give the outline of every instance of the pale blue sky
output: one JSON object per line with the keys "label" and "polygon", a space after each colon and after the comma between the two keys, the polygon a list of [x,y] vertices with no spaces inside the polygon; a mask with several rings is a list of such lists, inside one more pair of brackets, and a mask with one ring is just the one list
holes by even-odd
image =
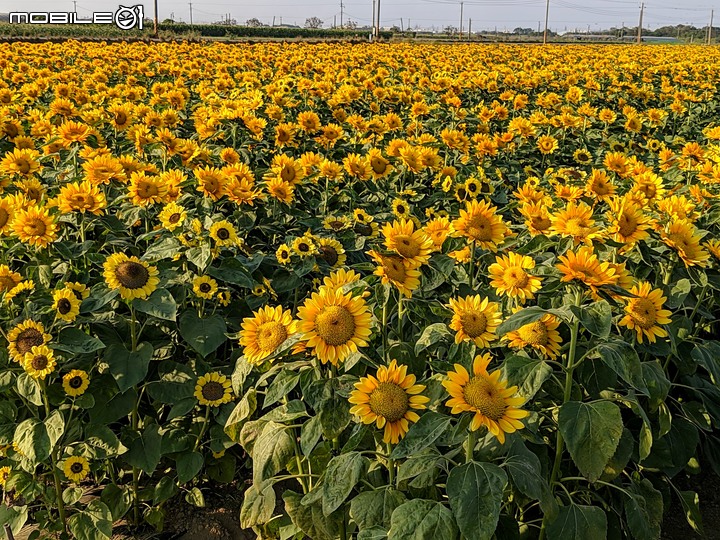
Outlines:
{"label": "pale blue sky", "polygon": [[[158,0],[160,20],[173,15],[176,21],[189,22],[189,3],[193,2],[193,23],[218,21],[227,14],[241,23],[251,18],[257,18],[267,24],[276,23],[304,25],[306,18],[315,16],[324,21],[324,27],[332,26],[334,19],[340,23],[340,0]],[[555,31],[584,31],[605,28],[637,25],[641,2],[633,0],[550,0],[550,28]],[[545,0],[466,0],[463,6],[463,26],[466,30],[471,18],[473,30],[491,29],[511,30],[517,27],[530,27],[536,29],[544,24]],[[381,24],[385,26],[400,25],[407,27],[408,19],[412,27],[441,29],[449,25],[458,27],[460,23],[460,0],[381,0]],[[688,0],[679,6],[677,0],[648,0],[645,4],[643,27],[650,28],[681,23],[689,23],[699,27],[709,24],[711,8],[716,8],[713,26],[720,26],[720,0]],[[0,0],[0,12],[19,11],[73,11],[73,0]],[[152,0],[76,0],[78,16],[85,17],[92,11],[114,11],[121,2],[125,5],[144,4],[146,17],[152,17],[153,5]],[[344,18],[356,21],[359,25],[370,24],[373,0],[344,0]]]}

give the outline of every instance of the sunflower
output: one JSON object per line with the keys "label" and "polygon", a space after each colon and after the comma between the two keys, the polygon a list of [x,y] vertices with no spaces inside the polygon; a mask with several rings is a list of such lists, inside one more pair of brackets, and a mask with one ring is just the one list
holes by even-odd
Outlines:
{"label": "sunflower", "polygon": [[577,203],[573,202],[569,202],[565,210],[558,212],[551,216],[552,226],[550,230],[555,234],[559,234],[564,237],[571,237],[576,245],[582,242],[592,247],[592,240],[601,236],[598,227],[595,227],[595,222],[592,218],[592,208],[584,202]]}
{"label": "sunflower", "polygon": [[0,486],[4,489],[10,474],[12,470],[10,466],[2,466],[4,467],[0,467]]}
{"label": "sunflower", "polygon": [[195,387],[194,397],[198,400],[200,405],[206,405],[212,407],[217,407],[231,401],[232,397],[231,381],[228,377],[218,372],[211,372],[200,377]]}
{"label": "sunflower", "polygon": [[586,183],[585,190],[586,195],[601,201],[607,201],[611,199],[615,193],[615,187],[607,173],[603,170],[593,169]]}
{"label": "sunflower", "polygon": [[215,202],[225,195],[225,185],[227,181],[227,175],[217,168],[208,166],[195,169],[194,173],[197,180],[197,191],[210,198]]}
{"label": "sunflower", "polygon": [[46,208],[32,206],[25,210],[19,210],[15,215],[13,223],[13,231],[21,241],[36,247],[44,248],[57,239],[57,225]]}
{"label": "sunflower", "polygon": [[461,364],[454,364],[455,371],[449,371],[447,380],[441,382],[451,397],[445,404],[451,408],[451,414],[460,414],[464,412],[474,413],[469,429],[476,432],[483,424],[496,437],[502,445],[505,441],[505,433],[512,433],[525,427],[520,420],[528,416],[529,412],[518,408],[525,400],[521,397],[513,397],[517,390],[517,386],[507,387],[507,381],[500,379],[501,374],[499,370],[488,372],[487,368],[491,360],[490,353],[474,357],[472,377]]}
{"label": "sunflower", "polygon": [[89,379],[88,375],[85,371],[76,369],[69,372],[64,375],[62,384],[66,394],[72,397],[83,395],[89,386]]}
{"label": "sunflower", "polygon": [[277,249],[275,254],[277,259],[280,264],[286,265],[290,263],[291,259],[291,248],[286,244],[281,244]]}
{"label": "sunflower", "polygon": [[0,162],[0,172],[10,176],[17,175],[28,177],[38,172],[42,168],[38,160],[40,153],[33,149],[20,149],[16,148],[11,152],[7,152],[4,157]]}
{"label": "sunflower", "polygon": [[25,354],[21,362],[24,369],[32,378],[44,380],[46,376],[53,372],[57,364],[54,358],[53,351],[44,344],[37,346],[33,346],[30,351]]}
{"label": "sunflower", "polygon": [[7,303],[14,301],[14,299],[23,293],[32,293],[35,289],[35,284],[33,280],[28,280],[26,281],[22,281],[14,287],[5,293],[4,301]]}
{"label": "sunflower", "polygon": [[89,463],[87,459],[81,456],[72,456],[65,460],[63,467],[63,471],[68,480],[75,482],[79,482],[86,478],[90,471]]}
{"label": "sunflower", "polygon": [[391,224],[383,225],[382,232],[385,238],[385,247],[389,250],[395,252],[407,262],[410,268],[417,268],[428,262],[430,255],[433,250],[434,246],[432,239],[422,230],[415,231],[413,221],[402,219],[399,221],[395,221]]}
{"label": "sunflower", "polygon": [[157,176],[149,176],[143,171],[131,173],[128,189],[128,194],[131,198],[133,204],[137,206],[147,206],[152,204],[165,202],[168,192],[168,187],[161,177]]}
{"label": "sunflower", "polygon": [[627,327],[631,330],[635,330],[637,334],[637,341],[642,344],[644,335],[650,342],[655,343],[657,337],[664,337],[668,335],[667,331],[658,325],[669,324],[671,312],[663,309],[663,303],[668,299],[663,294],[661,289],[652,289],[650,282],[642,282],[629,290],[635,297],[627,298],[628,305],[624,308],[626,315],[619,321],[619,325]]}
{"label": "sunflower", "polygon": [[392,203],[392,211],[395,216],[402,219],[409,218],[410,214],[410,207],[406,201],[399,198],[395,198]]}
{"label": "sunflower", "polygon": [[377,371],[376,376],[361,377],[359,382],[354,385],[356,389],[351,392],[349,402],[354,405],[350,410],[351,414],[359,416],[364,424],[375,424],[378,429],[384,429],[384,435],[383,439],[385,443],[395,444],[407,434],[410,422],[418,422],[419,416],[411,409],[418,410],[425,409],[430,399],[420,394],[426,389],[425,385],[415,384],[416,380],[415,376],[407,373],[407,366],[397,364],[397,360],[392,360],[389,366],[381,366]]}
{"label": "sunflower", "polygon": [[302,258],[305,258],[313,255],[317,253],[317,247],[311,236],[305,235],[305,236],[297,238],[293,241],[292,246],[292,250],[298,255]]}
{"label": "sunflower", "polygon": [[298,310],[298,316],[300,320],[298,331],[303,333],[302,339],[307,342],[307,347],[313,349],[313,353],[324,363],[329,362],[336,366],[361,347],[367,346],[367,340],[371,333],[371,315],[365,302],[361,297],[354,298],[351,294],[344,294],[339,290],[322,290],[318,293],[313,293]]}
{"label": "sunflower", "polygon": [[45,345],[53,338],[46,333],[42,323],[29,320],[26,320],[13,328],[7,335],[8,345],[8,351],[11,358],[17,362],[21,362],[26,354],[31,351],[33,347]]}
{"label": "sunflower", "polygon": [[490,284],[496,289],[498,295],[506,295],[511,298],[518,298],[521,304],[526,300],[534,298],[534,293],[541,289],[541,278],[529,275],[526,270],[535,268],[535,262],[531,257],[510,252],[506,255],[496,257],[496,262],[488,267],[488,271],[493,279]]}
{"label": "sunflower", "polygon": [[108,184],[113,180],[123,182],[127,182],[127,176],[120,160],[114,156],[100,155],[86,161],[81,165],[85,173],[85,179],[93,185]]}
{"label": "sunflower", "polygon": [[73,322],[79,314],[79,310],[81,302],[72,290],[68,288],[53,291],[53,303],[52,308],[55,310],[57,318],[67,322]]}
{"label": "sunflower", "polygon": [[116,253],[108,257],[105,262],[103,276],[108,287],[112,289],[119,289],[121,296],[124,300],[132,300],[136,298],[146,299],[157,288],[159,281],[157,268],[148,264],[134,256],[128,256],[123,253]]}
{"label": "sunflower", "polygon": [[65,288],[72,290],[75,295],[79,300],[83,300],[90,296],[90,290],[86,285],[78,282],[65,282]]}
{"label": "sunflower", "polygon": [[12,227],[14,219],[15,208],[10,199],[6,198],[0,198],[0,236],[8,233]]}
{"label": "sunflower", "polygon": [[346,270],[342,268],[331,273],[330,276],[323,278],[323,286],[325,289],[332,290],[342,289],[346,285],[358,282],[361,276],[353,270]]}
{"label": "sunflower", "polygon": [[0,265],[0,293],[6,292],[12,289],[22,281],[22,276],[18,273],[13,271],[6,265]]}
{"label": "sunflower", "polygon": [[558,143],[557,139],[550,135],[543,135],[537,138],[537,147],[543,155],[553,154],[558,148]]}
{"label": "sunflower", "polygon": [[353,217],[356,222],[364,224],[371,223],[375,218],[362,209],[355,209],[353,212]]}
{"label": "sunflower", "polygon": [[550,314],[545,314],[537,321],[527,324],[516,330],[507,333],[505,339],[509,341],[508,345],[513,348],[524,348],[529,346],[538,350],[552,359],[558,356],[560,349],[561,338],[557,329],[560,323],[556,317]]}
{"label": "sunflower", "polygon": [[198,276],[193,279],[193,292],[198,296],[205,299],[212,299],[219,288],[216,280],[207,276]]}
{"label": "sunflower", "polygon": [[331,268],[336,268],[344,265],[347,257],[344,248],[341,243],[333,239],[323,238],[319,238],[317,242],[317,247],[319,254],[319,258],[325,261]]}
{"label": "sunflower", "polygon": [[597,256],[591,247],[583,246],[576,251],[568,250],[565,255],[559,256],[559,262],[556,266],[562,275],[561,282],[568,282],[577,280],[590,287],[593,292],[596,292],[598,287],[606,285],[616,284],[617,280],[615,273],[615,268],[608,262],[600,262]]}
{"label": "sunflower", "polygon": [[433,241],[433,251],[441,251],[444,243],[452,229],[449,219],[446,217],[436,217],[427,223],[423,229],[424,233]]}
{"label": "sunflower", "polygon": [[661,231],[661,236],[664,243],[676,250],[687,268],[696,265],[701,267],[705,267],[710,257],[710,253],[704,249],[700,243],[702,237],[699,233],[697,228],[688,220],[676,220],[666,226],[665,230]]}
{"label": "sunflower", "polygon": [[496,252],[498,244],[502,243],[509,230],[501,216],[497,215],[497,208],[484,201],[473,200],[467,203],[465,209],[461,209],[459,218],[452,222],[452,226],[455,236],[463,236],[476,243],[482,248]]}
{"label": "sunflower", "polygon": [[576,162],[581,165],[587,165],[591,163],[592,159],[592,154],[588,150],[584,149],[578,149],[573,153],[573,157]]}
{"label": "sunflower", "polygon": [[496,302],[489,302],[487,298],[482,298],[478,295],[455,299],[450,298],[450,307],[454,313],[449,327],[456,331],[455,342],[459,344],[464,341],[472,341],[479,347],[489,347],[489,343],[497,338],[495,332],[501,320],[501,315]]}
{"label": "sunflower", "polygon": [[163,210],[159,213],[158,217],[160,220],[163,227],[168,230],[171,231],[181,226],[187,217],[187,213],[183,207],[174,202],[171,202],[163,207]]}
{"label": "sunflower", "polygon": [[215,242],[216,246],[233,246],[239,244],[240,240],[234,227],[231,223],[226,220],[222,220],[212,224],[209,231],[210,232],[210,236]]}
{"label": "sunflower", "polygon": [[95,215],[100,215],[107,205],[106,198],[104,194],[99,187],[88,181],[70,183],[62,187],[57,197],[57,206],[60,212],[64,214],[75,212],[85,213],[87,211]]}
{"label": "sunflower", "polygon": [[248,362],[258,365],[266,358],[275,352],[296,330],[296,321],[293,321],[291,311],[284,310],[282,306],[271,307],[265,306],[253,313],[253,317],[244,318],[239,335],[239,343]]}
{"label": "sunflower", "polygon": [[294,186],[291,184],[280,179],[272,179],[267,182],[267,188],[269,195],[278,200],[287,204],[292,204],[294,197]]}
{"label": "sunflower", "polygon": [[420,283],[421,271],[411,267],[406,260],[396,255],[384,255],[373,250],[367,252],[379,266],[374,273],[382,278],[382,284],[393,283],[403,295],[408,298],[412,297],[412,292],[419,287]]}
{"label": "sunflower", "polygon": [[532,202],[523,204],[519,209],[519,211],[525,218],[525,224],[532,236],[543,234],[549,231],[552,223],[547,206],[542,202]]}
{"label": "sunflower", "polygon": [[652,220],[644,214],[640,206],[627,196],[609,201],[610,210],[607,214],[609,224],[608,233],[613,235],[613,240],[625,244],[624,251],[630,248],[638,241],[647,239],[649,236],[648,230],[651,226]]}

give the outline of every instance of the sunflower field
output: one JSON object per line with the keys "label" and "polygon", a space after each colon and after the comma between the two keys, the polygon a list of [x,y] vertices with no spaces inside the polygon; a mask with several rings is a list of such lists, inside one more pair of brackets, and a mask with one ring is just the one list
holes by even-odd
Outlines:
{"label": "sunflower field", "polygon": [[238,521],[264,539],[362,540],[660,539],[663,517],[672,503],[683,509],[691,526],[702,532],[699,495],[678,485],[689,474],[720,474],[720,238],[720,50],[694,46],[527,46],[519,45],[78,43],[59,44],[0,43],[0,446],[1,526],[37,525],[33,538],[110,539],[119,525],[162,531],[168,508],[181,499],[199,507],[218,485],[236,485],[243,502]]}

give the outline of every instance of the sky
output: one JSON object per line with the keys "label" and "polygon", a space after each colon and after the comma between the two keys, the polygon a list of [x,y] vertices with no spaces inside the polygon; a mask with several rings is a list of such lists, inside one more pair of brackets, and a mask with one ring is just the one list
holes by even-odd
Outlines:
{"label": "sky", "polygon": [[[228,16],[241,24],[254,17],[267,24],[292,24],[303,26],[307,18],[318,17],[324,22],[323,27],[331,27],[334,21],[340,24],[342,2],[343,23],[349,19],[361,26],[372,24],[373,0],[158,0],[159,20],[173,17],[175,21],[189,22],[191,1],[194,24],[216,22]],[[549,0],[549,28],[555,32],[576,31],[584,32],[623,26],[637,27],[640,13],[640,0]],[[546,0],[467,0],[462,3],[463,30],[467,31],[469,24],[472,31],[486,30],[511,31],[518,27],[535,29],[544,26]],[[460,27],[461,18],[461,0],[380,0],[381,26],[441,30],[448,26]],[[720,0],[690,0],[680,3],[675,0],[647,0],[644,5],[643,28],[652,29],[667,25],[686,24],[702,27],[709,25],[711,9],[715,9],[714,27],[720,26]],[[23,11],[75,11],[73,0],[0,0],[0,12]],[[84,18],[94,11],[116,11],[118,4],[128,5],[143,4],[146,18],[153,18],[153,0],[74,0],[79,18]]]}

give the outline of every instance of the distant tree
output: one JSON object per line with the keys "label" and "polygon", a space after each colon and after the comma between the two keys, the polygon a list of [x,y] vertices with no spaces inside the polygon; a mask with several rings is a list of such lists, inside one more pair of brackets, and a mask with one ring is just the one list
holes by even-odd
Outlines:
{"label": "distant tree", "polygon": [[323,21],[317,17],[312,17],[305,20],[305,28],[314,29],[318,29],[322,27],[323,25]]}
{"label": "distant tree", "polygon": [[345,29],[355,30],[358,26],[356,21],[349,20],[348,19],[343,26]]}
{"label": "distant tree", "polygon": [[524,28],[518,27],[513,30],[513,34],[520,35],[528,35],[533,33],[533,29],[531,28]]}
{"label": "distant tree", "polygon": [[458,32],[458,28],[453,26],[447,26],[444,28],[444,32],[449,36],[457,33]]}
{"label": "distant tree", "polygon": [[397,33],[401,32],[401,28],[399,26],[395,25],[394,24],[391,28],[391,31],[395,33]]}
{"label": "distant tree", "polygon": [[257,18],[253,18],[246,21],[245,26],[250,27],[260,27],[264,26],[262,22],[258,19]]}
{"label": "distant tree", "polygon": [[164,20],[163,19],[162,24],[173,24],[176,22],[173,19],[169,18],[168,18]]}

